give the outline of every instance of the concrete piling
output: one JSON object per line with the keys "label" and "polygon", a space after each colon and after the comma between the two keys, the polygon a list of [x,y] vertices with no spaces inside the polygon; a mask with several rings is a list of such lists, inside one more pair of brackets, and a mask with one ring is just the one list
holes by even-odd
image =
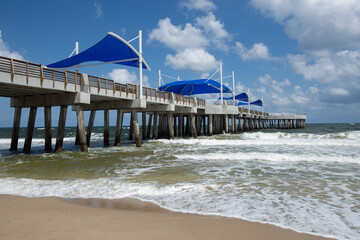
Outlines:
{"label": "concrete piling", "polygon": [[45,151],[47,152],[51,152],[52,150],[52,140],[51,123],[51,106],[45,106],[44,109],[45,133]]}
{"label": "concrete piling", "polygon": [[12,137],[10,151],[17,151],[18,149],[18,142],[20,127],[21,114],[22,108],[20,107],[16,107],[14,113],[14,117],[12,133]]}
{"label": "concrete piling", "polygon": [[32,142],[33,134],[35,122],[36,117],[37,107],[31,107],[30,109],[28,122],[27,129],[23,151],[26,153],[30,153],[31,150],[31,146]]}
{"label": "concrete piling", "polygon": [[123,122],[123,117],[124,113],[122,109],[117,109],[117,115],[116,124],[116,128],[115,137],[114,146],[120,146],[120,142],[122,130]]}
{"label": "concrete piling", "polygon": [[65,129],[66,119],[68,105],[62,105],[60,108],[59,120],[58,125],[58,130],[57,135],[55,148],[55,152],[62,152],[63,150],[63,141]]}
{"label": "concrete piling", "polygon": [[86,139],[87,145],[90,146],[90,142],[93,126],[96,113],[96,110],[91,110],[91,111],[88,124],[87,128]]}

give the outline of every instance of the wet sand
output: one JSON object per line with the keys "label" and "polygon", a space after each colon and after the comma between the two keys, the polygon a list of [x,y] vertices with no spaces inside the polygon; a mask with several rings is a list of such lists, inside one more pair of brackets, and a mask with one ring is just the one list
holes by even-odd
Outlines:
{"label": "wet sand", "polygon": [[94,199],[62,199],[54,197],[32,198],[4,195],[0,195],[0,239],[4,240],[21,239],[35,240],[44,239],[108,239],[145,239],[149,240],[156,239],[241,239],[298,240],[304,240],[327,239],[322,237],[301,233],[271,225],[230,218],[173,212],[163,209],[156,205],[134,199],[108,200]]}

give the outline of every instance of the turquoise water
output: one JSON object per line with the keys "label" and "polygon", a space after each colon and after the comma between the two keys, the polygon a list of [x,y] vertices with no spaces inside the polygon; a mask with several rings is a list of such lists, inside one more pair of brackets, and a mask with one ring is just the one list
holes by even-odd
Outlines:
{"label": "turquoise water", "polygon": [[[123,131],[122,146],[103,148],[101,127],[94,128],[91,145],[88,153],[81,153],[75,143],[75,128],[67,128],[64,147],[65,152],[58,154],[44,152],[43,128],[37,128],[34,135],[33,154],[27,155],[20,152],[13,154],[9,152],[11,129],[0,129],[0,193],[34,197],[39,196],[56,196],[70,198],[106,198],[113,199],[131,197],[154,202],[165,208],[179,211],[228,216],[269,223],[301,231],[344,239],[358,239],[360,231],[360,124],[308,124],[305,129],[285,130],[271,129],[234,135],[226,134],[195,139],[153,140],[145,141],[142,148],[138,148],[130,141],[126,140],[128,128]],[[113,141],[115,129],[111,128],[111,138]],[[18,146],[23,144],[23,136]]]}

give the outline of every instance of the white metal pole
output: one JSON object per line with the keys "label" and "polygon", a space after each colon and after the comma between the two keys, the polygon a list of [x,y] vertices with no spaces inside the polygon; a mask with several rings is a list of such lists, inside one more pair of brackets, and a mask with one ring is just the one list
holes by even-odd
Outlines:
{"label": "white metal pole", "polygon": [[250,114],[250,90],[248,87],[248,114]]}
{"label": "white metal pole", "polygon": [[222,71],[222,63],[220,60],[220,83],[221,87],[220,85],[221,97],[221,107],[223,104],[223,86]]}
{"label": "white metal pole", "polygon": [[75,50],[76,56],[79,52],[79,44],[77,41],[75,44]]}
{"label": "white metal pole", "polygon": [[160,88],[161,85],[161,70],[159,68],[159,79],[158,82]]}
{"label": "white metal pole", "polygon": [[234,71],[232,71],[232,75],[233,85],[233,104],[236,105],[235,100],[235,92],[236,94],[235,89],[235,84],[234,75]]}
{"label": "white metal pole", "polygon": [[180,77],[178,76],[177,80],[180,81]]}
{"label": "white metal pole", "polygon": [[263,96],[262,97],[262,116],[264,116],[264,109]]}
{"label": "white metal pole", "polygon": [[139,89],[140,87],[139,92],[140,96],[137,98],[141,99],[143,98],[142,94],[143,90],[142,87],[143,89],[143,85],[142,66],[143,61],[142,54],[142,32],[143,31],[139,30]]}
{"label": "white metal pole", "polygon": [[[75,44],[75,54],[78,55],[79,51],[79,44],[77,41]],[[77,64],[76,66],[76,72],[78,73],[79,72],[79,68]]]}

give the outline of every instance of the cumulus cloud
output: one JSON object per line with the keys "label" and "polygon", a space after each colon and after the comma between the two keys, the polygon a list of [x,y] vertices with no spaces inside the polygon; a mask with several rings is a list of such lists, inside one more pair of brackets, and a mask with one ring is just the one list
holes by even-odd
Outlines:
{"label": "cumulus cloud", "polygon": [[292,38],[297,40],[302,50],[309,51],[319,51],[324,50],[337,51],[345,49],[352,49],[360,47],[360,2],[357,0],[349,0],[345,1],[341,0],[319,0],[315,1],[311,0],[294,1],[282,0],[273,1],[263,0],[251,0],[252,5],[266,15],[272,18],[284,27],[285,32]]}
{"label": "cumulus cloud", "polygon": [[101,3],[94,3],[94,6],[96,10],[96,18],[99,18],[103,16],[102,5]]}
{"label": "cumulus cloud", "polygon": [[171,66],[175,69],[188,69],[199,72],[207,72],[215,70],[218,68],[219,63],[214,56],[210,54],[202,48],[195,49],[186,49],[174,55],[169,54],[166,56],[166,60],[165,64]]}
{"label": "cumulus cloud", "polygon": [[330,91],[331,94],[335,96],[347,96],[349,95],[349,91],[346,90],[342,88],[331,88]]}
{"label": "cumulus cloud", "polygon": [[226,43],[231,40],[231,36],[226,30],[224,27],[224,23],[223,23],[219,20],[217,20],[215,16],[211,11],[207,16],[199,17],[196,18],[196,24],[204,29],[204,31],[208,37],[217,48],[220,49],[227,51],[228,47]]}
{"label": "cumulus cloud", "polygon": [[201,30],[188,23],[184,27],[180,26],[176,26],[172,24],[170,18],[166,18],[158,21],[158,27],[152,30],[149,36],[149,42],[156,40],[162,43],[166,46],[176,51],[179,51],[190,48],[202,48],[208,45],[209,41],[206,39]]}
{"label": "cumulus cloud", "polygon": [[296,72],[303,75],[305,79],[310,80],[314,80],[321,83],[349,82],[354,81],[360,83],[359,79],[360,75],[360,50],[352,51],[347,50],[325,56],[319,57],[312,57],[304,55],[288,55],[288,60],[291,65]]}
{"label": "cumulus cloud", "polygon": [[[136,73],[134,72],[130,72],[126,69],[122,69],[116,68],[117,69],[113,69],[110,73],[108,73],[109,78],[115,81],[116,82],[124,84],[132,84],[136,85],[139,84],[139,79]],[[144,75],[143,78],[143,86],[150,87],[149,80],[148,82],[148,77]]]}
{"label": "cumulus cloud", "polygon": [[261,59],[262,60],[274,60],[277,58],[272,57],[269,52],[268,48],[265,44],[261,43],[257,43],[253,44],[252,48],[249,49],[244,46],[241,42],[236,42],[235,47],[236,51],[241,58],[246,61],[251,60],[257,60]]}
{"label": "cumulus cloud", "polygon": [[199,10],[204,12],[208,12],[216,9],[216,5],[211,1],[207,0],[184,0],[180,2],[180,6],[185,7],[190,10]]}
{"label": "cumulus cloud", "polygon": [[4,42],[2,38],[2,33],[0,29],[0,56],[9,57],[7,58],[12,58],[20,60],[24,60],[24,57],[19,53],[15,51],[10,50],[9,46]]}

